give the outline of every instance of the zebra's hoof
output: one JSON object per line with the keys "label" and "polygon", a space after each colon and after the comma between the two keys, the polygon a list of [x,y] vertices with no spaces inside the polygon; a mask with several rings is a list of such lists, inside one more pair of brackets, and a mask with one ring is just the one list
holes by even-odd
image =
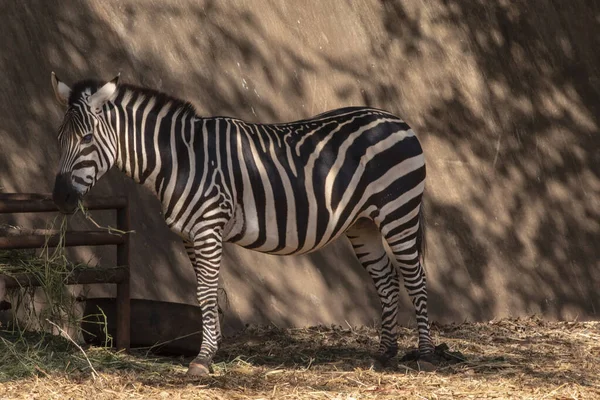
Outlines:
{"label": "zebra's hoof", "polygon": [[191,362],[186,373],[187,377],[199,377],[208,376],[210,372],[209,368],[203,364]]}
{"label": "zebra's hoof", "polygon": [[373,358],[370,363],[370,368],[371,368],[375,371],[384,371],[388,370],[393,369],[395,368],[394,364],[390,362],[392,360],[382,360],[375,358]]}
{"label": "zebra's hoof", "polygon": [[421,353],[418,349],[413,349],[409,351],[399,360],[402,362],[411,361],[415,361],[421,358],[424,354],[425,353]]}
{"label": "zebra's hoof", "polygon": [[380,352],[373,356],[373,360],[371,366],[376,370],[382,370],[387,369],[393,366],[393,363],[390,361],[397,356],[397,348],[392,348],[385,352]]}
{"label": "zebra's hoof", "polygon": [[416,362],[419,371],[428,372],[433,372],[437,370],[438,366],[431,362],[423,360],[419,360]]}
{"label": "zebra's hoof", "polygon": [[384,354],[378,354],[374,356],[373,361],[373,366],[380,368],[384,368],[388,366],[392,358],[388,355]]}
{"label": "zebra's hoof", "polygon": [[454,364],[466,361],[466,357],[459,352],[451,352],[446,344],[443,343],[435,347],[433,351],[425,351],[413,350],[406,353],[400,360],[401,362],[422,361],[435,365],[442,363]]}

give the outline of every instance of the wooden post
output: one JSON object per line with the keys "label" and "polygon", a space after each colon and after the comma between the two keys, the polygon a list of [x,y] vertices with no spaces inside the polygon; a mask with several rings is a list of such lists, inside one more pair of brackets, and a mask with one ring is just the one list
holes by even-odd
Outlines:
{"label": "wooden post", "polygon": [[[127,274],[125,279],[121,282],[117,284],[117,316],[116,339],[116,344],[117,350],[124,350],[128,351],[130,347],[130,323],[131,319],[130,310],[130,256],[129,233],[124,235],[124,243],[117,246],[117,266],[126,266]],[[130,223],[129,206],[128,203],[125,207],[117,209],[117,225],[118,229],[128,232],[130,231]]]}

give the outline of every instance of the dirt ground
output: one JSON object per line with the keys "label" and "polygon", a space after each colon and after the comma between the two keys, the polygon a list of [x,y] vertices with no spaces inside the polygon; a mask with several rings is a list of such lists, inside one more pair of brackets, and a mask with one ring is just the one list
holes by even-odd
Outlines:
{"label": "dirt ground", "polygon": [[[462,354],[467,361],[455,364],[443,363],[433,372],[420,371],[419,363],[395,361],[391,367],[375,369],[371,366],[370,356],[377,343],[376,329],[341,327],[315,327],[306,329],[248,328],[237,336],[225,338],[216,360],[213,375],[199,380],[190,380],[184,376],[188,359],[153,355],[146,349],[138,349],[127,355],[92,347],[84,349],[88,362],[80,350],[69,344],[56,345],[56,337],[38,348],[45,351],[45,358],[20,377],[5,364],[0,370],[0,397],[20,399],[42,398],[47,399],[61,398],[128,399],[132,398],[211,399],[409,399],[479,398],[590,399],[600,397],[600,322],[547,322],[536,318],[433,326],[436,340],[447,344],[451,350]],[[404,328],[401,332],[400,349],[406,351],[417,342],[413,330]],[[2,344],[18,355],[18,347],[10,347],[11,337],[2,334]],[[15,358],[24,365],[31,357]]]}

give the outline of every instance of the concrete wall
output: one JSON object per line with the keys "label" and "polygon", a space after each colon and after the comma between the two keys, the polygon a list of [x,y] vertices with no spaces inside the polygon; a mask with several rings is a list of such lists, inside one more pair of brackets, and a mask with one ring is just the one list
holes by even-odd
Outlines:
{"label": "concrete wall", "polygon": [[[111,78],[120,70],[123,81],[149,86],[191,101],[203,115],[230,115],[268,123],[301,118],[340,106],[367,104],[394,111],[411,123],[424,143],[428,165],[427,211],[429,220],[427,265],[432,319],[439,321],[490,319],[496,317],[537,313],[549,318],[596,318],[600,309],[600,139],[598,132],[600,109],[600,36],[600,7],[597,2],[516,1],[512,2],[436,1],[285,1],[281,0],[229,1],[155,1],[111,0],[76,2],[7,0],[0,2],[0,185],[3,191],[50,191],[59,156],[55,136],[62,112],[54,101],[49,77],[52,70],[69,83],[85,77]],[[301,257],[271,257],[227,246],[222,283],[228,295],[227,322],[229,326],[269,321],[281,326],[329,323],[371,324],[378,319],[378,303],[368,277],[353,258],[345,241],[341,240],[322,251]],[[158,201],[114,170],[93,190],[93,195],[128,194],[132,200],[133,236],[133,297],[194,304],[193,274],[179,241],[163,226]],[[10,222],[42,225],[42,219],[17,216]],[[404,294],[403,323],[412,320],[413,313]],[[99,254],[109,263],[112,255],[81,250],[78,255],[84,258]]]}

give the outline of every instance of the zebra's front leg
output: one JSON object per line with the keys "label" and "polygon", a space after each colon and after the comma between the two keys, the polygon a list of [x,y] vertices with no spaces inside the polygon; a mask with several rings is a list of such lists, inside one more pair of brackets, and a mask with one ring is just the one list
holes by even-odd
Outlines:
{"label": "zebra's front leg", "polygon": [[203,333],[200,351],[197,357],[190,363],[187,374],[191,376],[201,376],[209,374],[212,359],[218,347],[218,324],[217,295],[220,265],[222,257],[222,239],[220,234],[212,230],[203,232],[194,239],[193,246],[195,259],[194,268],[197,279],[197,296],[202,315]]}
{"label": "zebra's front leg", "polygon": [[[195,251],[193,243],[186,240],[184,240],[184,244],[186,251],[188,257],[190,261],[193,268],[195,269],[196,261]],[[220,345],[222,338],[221,328],[219,318],[218,304],[215,308],[216,328],[216,335],[217,345]]]}

